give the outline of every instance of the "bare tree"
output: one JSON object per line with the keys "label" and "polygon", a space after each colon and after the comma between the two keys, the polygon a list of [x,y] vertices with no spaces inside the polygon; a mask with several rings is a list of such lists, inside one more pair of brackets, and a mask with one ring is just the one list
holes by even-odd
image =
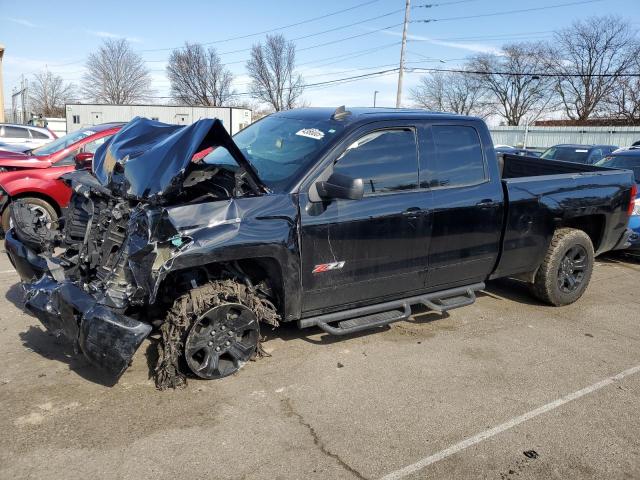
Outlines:
{"label": "bare tree", "polygon": [[224,67],[215,49],[211,48],[205,50],[201,45],[186,43],[184,48],[174,50],[171,55],[167,67],[167,74],[171,84],[171,96],[178,102],[191,105],[216,106],[222,106],[228,104],[233,94],[231,88],[233,77],[232,73]]}
{"label": "bare tree", "polygon": [[487,95],[487,104],[491,113],[499,116],[504,119],[507,125],[518,125],[525,119],[530,122],[538,118],[543,112],[553,109],[552,105],[554,97],[552,88],[553,82],[549,77],[543,77],[537,74],[543,71],[546,64],[546,49],[544,45],[539,43],[518,43],[504,46],[502,50],[502,55],[482,54],[476,56],[471,59],[467,68],[478,73],[478,82]]}
{"label": "bare tree", "polygon": [[274,110],[278,111],[293,108],[304,89],[303,79],[295,70],[295,45],[287,40],[280,34],[267,35],[265,43],[252,46],[250,57],[246,65],[247,71],[252,81],[250,87],[252,97],[271,106]]}
{"label": "bare tree", "polygon": [[90,54],[86,64],[87,72],[83,77],[83,94],[95,102],[111,104],[128,104],[146,100],[151,94],[151,78],[142,58],[133,52],[127,40],[123,39],[107,39],[96,53]]}
{"label": "bare tree", "polygon": [[410,91],[411,98],[419,107],[437,111],[451,112],[466,115],[483,115],[484,107],[482,100],[482,92],[477,77],[469,74],[454,72],[433,72],[421,77],[419,85]]}
{"label": "bare tree", "polygon": [[46,117],[63,117],[65,114],[65,103],[72,99],[75,86],[69,83],[65,83],[62,77],[47,70],[34,74],[32,83],[30,85],[30,100],[32,109],[35,113],[40,114]]}
{"label": "bare tree", "polygon": [[549,67],[551,72],[558,75],[555,87],[561,99],[565,112],[570,119],[581,121],[585,120],[605,107],[604,102],[616,90],[621,74],[626,73],[639,53],[636,34],[628,22],[619,17],[603,16],[575,22],[572,26],[555,33]]}
{"label": "bare tree", "polygon": [[[613,90],[606,100],[606,107],[608,116],[619,119],[627,120],[631,124],[635,124],[640,123],[640,76],[625,76],[619,78]],[[629,72],[638,75],[640,75],[640,58],[636,57],[630,68]]]}

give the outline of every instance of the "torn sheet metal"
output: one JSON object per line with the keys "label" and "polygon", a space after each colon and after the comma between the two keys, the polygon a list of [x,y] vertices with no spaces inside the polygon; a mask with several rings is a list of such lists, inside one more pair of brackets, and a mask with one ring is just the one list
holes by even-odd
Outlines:
{"label": "torn sheet metal", "polygon": [[217,119],[203,119],[187,126],[165,124],[143,118],[136,117],[97,150],[93,162],[93,171],[97,179],[104,185],[119,193],[138,199],[151,199],[157,196],[165,196],[180,188],[185,174],[195,154],[209,148],[221,146],[228,149],[230,153],[251,179],[251,183],[256,187],[266,191],[255,171],[237,147],[225,129],[221,121]]}

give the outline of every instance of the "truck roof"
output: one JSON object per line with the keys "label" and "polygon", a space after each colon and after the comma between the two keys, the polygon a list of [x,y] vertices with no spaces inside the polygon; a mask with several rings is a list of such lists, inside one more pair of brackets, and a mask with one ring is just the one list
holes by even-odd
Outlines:
{"label": "truck roof", "polygon": [[[421,109],[370,107],[346,108],[347,114],[343,115],[340,120],[346,123],[352,123],[361,122],[364,120],[384,120],[405,118],[410,115],[413,118],[436,119],[440,120],[447,119],[470,119],[477,120],[477,117],[471,117],[450,113],[437,112]],[[273,115],[275,115],[293,118],[314,120],[329,119],[335,114],[339,112],[341,107],[337,108],[325,107],[311,107],[309,108],[302,108],[278,112]]]}

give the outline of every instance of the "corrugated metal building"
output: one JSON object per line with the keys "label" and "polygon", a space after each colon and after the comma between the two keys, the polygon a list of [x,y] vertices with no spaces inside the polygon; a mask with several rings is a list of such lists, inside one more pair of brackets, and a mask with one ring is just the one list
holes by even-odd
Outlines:
{"label": "corrugated metal building", "polygon": [[166,123],[187,125],[204,118],[217,118],[221,120],[227,130],[232,135],[252,123],[252,113],[249,109],[230,107],[175,106],[169,105],[116,105],[94,104],[66,104],[66,114],[67,134],[83,127],[111,122],[127,122],[137,116],[144,117]]}
{"label": "corrugated metal building", "polygon": [[623,147],[629,146],[634,142],[640,140],[640,127],[614,127],[610,126],[600,127],[554,127],[526,126],[496,126],[490,128],[491,133],[494,144],[499,144],[515,146],[525,146],[529,148],[546,148],[558,144],[566,143],[585,144],[605,144]]}

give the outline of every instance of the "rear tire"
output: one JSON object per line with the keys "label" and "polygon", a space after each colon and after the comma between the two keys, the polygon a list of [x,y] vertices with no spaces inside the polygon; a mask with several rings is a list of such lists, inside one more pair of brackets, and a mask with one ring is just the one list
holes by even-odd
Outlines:
{"label": "rear tire", "polygon": [[[32,208],[37,210],[39,214],[45,216],[47,223],[51,226],[48,228],[57,228],[58,224],[58,215],[54,207],[48,202],[42,199],[35,197],[22,197],[18,199],[23,203],[27,204]],[[11,202],[5,208],[2,214],[2,227],[4,232],[8,232],[11,227],[11,217],[10,219]]]}
{"label": "rear tire", "polygon": [[563,228],[555,232],[542,263],[536,274],[532,287],[532,291],[535,296],[544,302],[554,306],[561,306],[570,304],[576,301],[582,296],[588,285],[592,274],[595,256],[593,246],[590,238],[584,231],[570,228]]}

